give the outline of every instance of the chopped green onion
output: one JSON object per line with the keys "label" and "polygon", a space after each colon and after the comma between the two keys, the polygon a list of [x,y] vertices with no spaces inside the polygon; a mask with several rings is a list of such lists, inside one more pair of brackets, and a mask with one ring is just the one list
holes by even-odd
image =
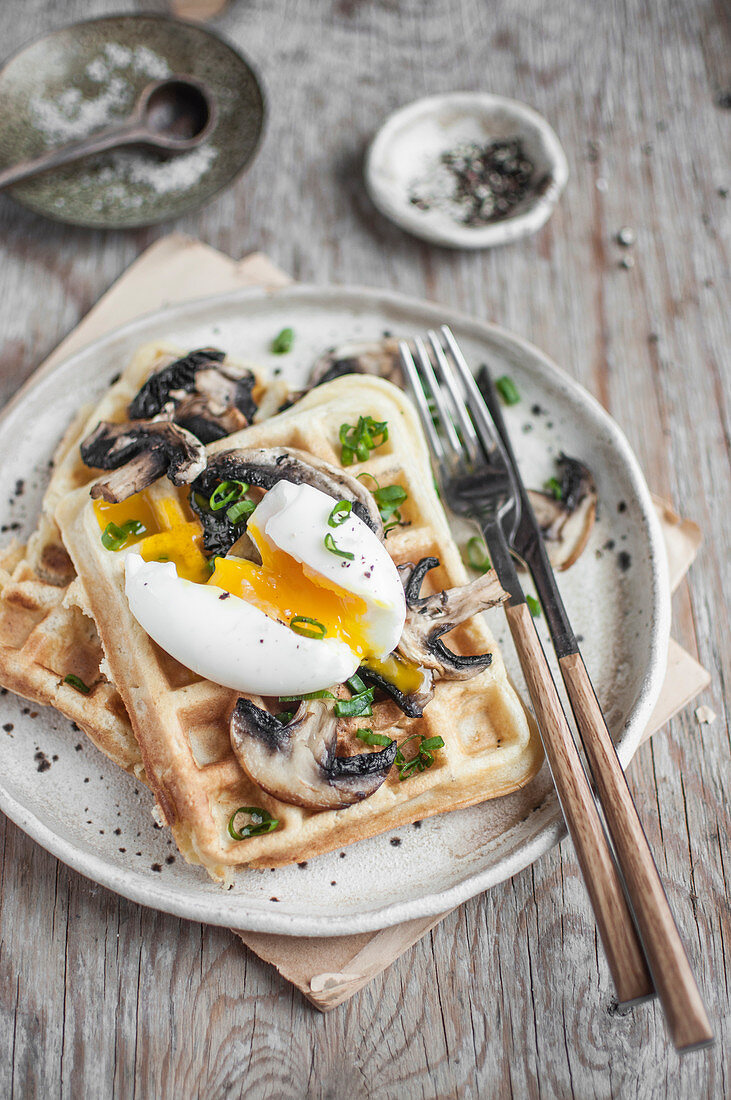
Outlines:
{"label": "chopped green onion", "polygon": [[514,382],[509,376],[506,375],[496,379],[495,386],[503,401],[506,405],[511,406],[519,403],[521,399],[520,394]]}
{"label": "chopped green onion", "polygon": [[375,483],[376,489],[379,489],[380,487],[378,480],[376,479],[374,475],[366,471],[363,471],[357,475],[357,479],[360,480],[364,478],[369,478]]}
{"label": "chopped green onion", "polygon": [[226,515],[229,521],[235,525],[245,516],[249,515],[255,509],[256,505],[254,501],[248,499],[244,499],[230,506],[227,510]]}
{"label": "chopped green onion", "polygon": [[379,509],[379,513],[387,531],[398,525],[402,522],[399,506],[405,502],[408,496],[407,492],[402,486],[395,484],[375,490],[373,495]]}
{"label": "chopped green onion", "polygon": [[533,618],[540,617],[542,613],[540,602],[536,598],[529,594],[526,594],[526,603]]}
{"label": "chopped green onion", "polygon": [[290,711],[282,711],[276,715],[277,719],[282,725],[286,725],[294,716],[294,712]]}
{"label": "chopped green onion", "polygon": [[284,354],[289,352],[293,346],[294,338],[294,330],[290,327],[284,327],[278,334],[271,343],[271,352],[275,354]]}
{"label": "chopped green onion", "polygon": [[313,618],[302,616],[294,616],[291,620],[289,626],[296,633],[304,637],[318,640],[322,640],[326,635],[327,631],[325,625]]}
{"label": "chopped green onion", "polygon": [[220,555],[215,555],[208,561],[207,565],[210,576],[215,572],[217,557]]}
{"label": "chopped green onion", "polygon": [[108,550],[113,551],[117,551],[123,548],[131,535],[141,535],[146,533],[146,527],[139,521],[135,520],[131,520],[120,526],[117,525],[112,522],[108,523],[101,536],[101,540],[104,547]]}
{"label": "chopped green onion", "polygon": [[359,716],[370,716],[372,713],[372,707],[374,692],[374,688],[369,688],[355,695],[351,699],[345,700],[339,700],[335,703],[334,712],[338,717]]}
{"label": "chopped green onion", "polygon": [[213,492],[208,503],[212,511],[218,511],[242,497],[248,489],[247,484],[237,480],[222,481]]}
{"label": "chopped green onion", "polygon": [[388,439],[388,431],[387,422],[377,422],[370,416],[365,417],[361,416],[355,426],[344,423],[339,428],[339,441],[341,445],[341,463],[345,466],[351,465],[356,459],[362,462],[367,460],[371,451],[385,443]]}
{"label": "chopped green onion", "polygon": [[353,561],[355,557],[353,553],[339,549],[335,543],[332,533],[328,532],[325,536],[324,541],[325,548],[332,553],[347,560]]}
{"label": "chopped green onion", "polygon": [[[421,772],[431,767],[434,761],[434,752],[444,747],[444,740],[439,736],[427,738],[419,734],[412,734],[401,743],[396,754],[395,761],[400,781],[404,781],[417,772]],[[416,755],[407,760],[404,756],[402,750],[407,743],[418,737],[420,740]]]}
{"label": "chopped green onion", "polygon": [[485,573],[491,568],[491,562],[483,539],[477,535],[468,540],[467,545],[467,556],[470,566],[476,570]]}
{"label": "chopped green onion", "polygon": [[387,747],[392,744],[392,739],[385,735],[381,734],[375,733],[369,728],[360,728],[355,732],[358,739],[369,745]]}
{"label": "chopped green onion", "polygon": [[367,689],[366,685],[359,675],[356,673],[346,681],[347,686],[348,686],[353,694],[358,694],[363,692]]}
{"label": "chopped green onion", "polygon": [[352,502],[345,500],[341,500],[333,508],[328,518],[328,525],[335,528],[343,524],[351,513],[352,509]]}
{"label": "chopped green onion", "polygon": [[561,484],[555,476],[553,476],[544,483],[544,487],[550,492],[557,501],[561,501],[563,498],[563,492]]}
{"label": "chopped green onion", "polygon": [[304,701],[316,699],[322,699],[326,698],[330,699],[334,699],[335,697],[329,690],[319,690],[311,693],[277,697],[279,702],[300,701]]}
{"label": "chopped green onion", "polygon": [[[273,817],[267,810],[255,807],[240,807],[231,816],[228,823],[228,833],[234,840],[239,841],[254,836],[266,834],[275,830],[279,824],[279,820]],[[241,814],[247,814],[252,819],[238,831],[235,826],[235,820]]]}
{"label": "chopped green onion", "polygon": [[89,686],[85,684],[83,680],[74,674],[69,674],[64,677],[63,683],[68,684],[81,694],[88,695],[92,689]]}

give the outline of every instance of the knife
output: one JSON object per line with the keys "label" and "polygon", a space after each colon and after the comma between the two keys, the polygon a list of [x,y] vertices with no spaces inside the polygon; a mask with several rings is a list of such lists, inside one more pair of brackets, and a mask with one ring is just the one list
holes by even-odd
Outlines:
{"label": "knife", "polygon": [[706,1047],[715,1042],[709,1019],[610,734],[562,600],[534,512],[522,480],[502,414],[501,404],[487,366],[480,367],[476,382],[500,436],[517,486],[520,503],[520,519],[510,541],[511,547],[524,562],[532,576],[547,623],[568,697],[603,810],[609,832],[622,866],[625,885],[656,990],[662,1002],[674,1044],[680,1052]]}

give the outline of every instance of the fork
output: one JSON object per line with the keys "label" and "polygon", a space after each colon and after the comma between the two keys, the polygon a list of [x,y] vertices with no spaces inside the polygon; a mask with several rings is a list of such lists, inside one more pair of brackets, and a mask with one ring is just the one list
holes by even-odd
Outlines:
{"label": "fork", "polygon": [[[482,530],[496,574],[509,596],[505,612],[535,712],[539,730],[560,803],[588,891],[619,1002],[634,1003],[652,996],[653,986],[605,831],[518,577],[503,530],[505,520],[514,531],[520,516],[519,498],[500,441],[490,427],[482,405],[469,394],[471,417],[436,332],[428,333],[434,362],[419,336],[413,341],[419,368],[407,343],[399,343],[402,361],[436,465],[444,499],[455,513],[476,520]],[[472,416],[489,445],[483,449]],[[430,402],[439,421],[435,425]]]}
{"label": "fork", "polygon": [[[655,893],[632,894],[632,901],[643,906],[645,942],[647,952],[640,941],[606,832],[513,564],[508,542],[514,538],[526,498],[477,385],[449,328],[442,328],[445,346],[434,331],[428,333],[432,356],[420,338],[414,340],[418,368],[408,344],[400,342],[402,362],[435,460],[444,496],[452,510],[479,522],[498,578],[510,597],[504,608],[535,711],[548,763],[591,901],[619,1001],[632,1004],[650,997],[654,990],[646,958],[650,956],[674,1043],[681,1050],[698,1048],[713,1041],[708,1020],[672,918],[670,922],[677,938],[669,954],[666,913],[657,909]],[[629,814],[625,797],[607,818],[617,823],[624,843],[620,847],[634,883],[637,860],[627,848],[627,837],[635,834],[620,822]],[[584,715],[578,705],[575,710],[584,737]],[[595,776],[600,795],[608,788]],[[588,753],[596,774],[597,755]],[[637,817],[625,782],[626,795]]]}

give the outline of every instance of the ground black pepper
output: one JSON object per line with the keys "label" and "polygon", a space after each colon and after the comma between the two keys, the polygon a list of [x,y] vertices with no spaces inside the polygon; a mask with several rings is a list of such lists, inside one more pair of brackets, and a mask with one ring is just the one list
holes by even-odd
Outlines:
{"label": "ground black pepper", "polygon": [[473,227],[489,224],[506,217],[526,196],[531,188],[534,166],[528,157],[519,138],[509,138],[490,142],[486,144],[468,143],[442,153],[437,171],[430,178],[413,183],[410,198],[411,203],[422,210],[440,209],[450,214],[454,220]]}

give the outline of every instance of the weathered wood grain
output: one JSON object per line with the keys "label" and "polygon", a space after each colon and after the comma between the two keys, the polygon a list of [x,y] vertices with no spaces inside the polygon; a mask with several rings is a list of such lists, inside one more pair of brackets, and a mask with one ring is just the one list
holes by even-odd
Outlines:
{"label": "weathered wood grain", "polygon": [[[267,140],[250,172],[204,210],[174,225],[236,256],[259,247],[298,279],[383,285],[436,299],[497,321],[536,342],[601,399],[624,427],[652,486],[700,524],[707,540],[675,606],[675,636],[715,672],[706,700],[720,717],[701,729],[688,711],[639,753],[629,778],[718,1032],[716,1048],[680,1059],[669,1048],[656,1006],[617,1014],[577,866],[566,844],[505,885],[462,907],[350,1002],[323,1018],[230,935],[138,908],[71,873],[6,822],[0,823],[0,1096],[495,1097],[725,1097],[731,1093],[729,1001],[729,738],[724,719],[724,676],[728,679],[729,628],[722,598],[728,586],[728,306],[729,112],[717,105],[717,94],[730,86],[727,10],[720,0],[664,3],[514,0],[321,0],[319,4],[234,0],[213,23],[254,59],[266,83],[271,107]],[[463,255],[424,246],[385,222],[371,207],[359,183],[363,150],[376,125],[395,107],[423,93],[477,87],[516,96],[543,111],[555,126],[570,158],[571,178],[555,217],[537,237],[491,253]],[[0,198],[0,401],[8,396],[143,248],[172,227],[107,234],[52,225]],[[74,18],[150,8],[149,0],[5,0],[0,9],[3,52]],[[638,243],[626,254],[613,239],[623,224],[635,228]]]}

